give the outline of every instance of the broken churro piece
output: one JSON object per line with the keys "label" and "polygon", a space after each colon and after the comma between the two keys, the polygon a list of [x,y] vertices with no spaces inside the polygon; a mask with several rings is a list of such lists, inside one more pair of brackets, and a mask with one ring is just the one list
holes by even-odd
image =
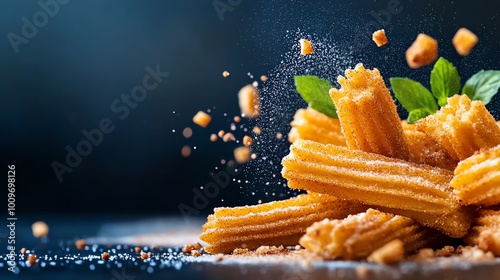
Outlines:
{"label": "broken churro piece", "polygon": [[450,184],[455,190],[455,193],[462,201],[466,205],[472,204],[482,206],[488,206],[500,204],[500,145],[493,148],[484,150],[460,162],[455,170],[455,175]]}
{"label": "broken churro piece", "polygon": [[210,115],[202,111],[200,111],[193,117],[193,121],[196,125],[197,124],[202,127],[206,127],[210,123],[211,119]]}
{"label": "broken churro piece", "polygon": [[341,86],[340,89],[331,88],[330,94],[336,106],[343,133],[346,139],[347,146],[352,149],[356,149],[402,159],[408,159],[409,152],[408,147],[396,106],[378,70],[366,70],[362,64],[357,64],[355,69],[349,69],[345,71],[345,77],[339,76],[338,81]]}
{"label": "broken churro piece", "polygon": [[463,160],[471,156],[480,149],[493,147],[500,144],[500,129],[492,116],[481,101],[471,101],[467,95],[457,95],[448,98],[448,104],[442,107],[439,111],[416,122],[416,128],[433,138],[442,146],[443,146],[454,160]]}
{"label": "broken churro piece", "polygon": [[229,253],[238,248],[255,249],[263,245],[272,246],[296,246],[300,237],[306,232],[306,228],[316,221],[320,221],[326,218],[337,219],[344,218],[349,215],[365,211],[367,207],[357,203],[346,201],[325,195],[317,194],[304,194],[293,198],[250,206],[227,208],[215,208],[214,213],[208,217],[208,221],[203,226],[203,232],[199,238],[206,242],[205,251],[213,254],[218,253]]}
{"label": "broken churro piece", "polygon": [[453,176],[451,171],[422,164],[413,163],[376,154],[346,148],[329,144],[323,144],[306,140],[298,139],[291,146],[289,155],[283,158],[282,163],[283,167],[282,174],[284,178],[288,179],[288,187],[295,189],[299,189],[332,195],[340,198],[357,201],[368,205],[372,205],[384,211],[409,217],[422,224],[439,230],[453,237],[462,237],[466,235],[471,221],[471,217],[469,211],[461,205],[449,184]]}
{"label": "broken churro piece", "polygon": [[340,121],[329,117],[309,107],[305,109],[300,109],[295,113],[293,121],[291,123],[292,129],[288,136],[288,140],[292,142],[299,138],[327,144],[328,143],[342,146],[346,146],[345,138],[341,130]]}
{"label": "broken churro piece", "polygon": [[257,118],[260,114],[260,97],[258,89],[251,85],[247,85],[239,90],[238,96],[239,104],[242,115],[249,118]]}
{"label": "broken churro piece", "polygon": [[309,55],[313,53],[314,53],[313,46],[312,48],[312,44],[309,40],[305,39],[300,39],[299,41],[301,49],[301,54],[304,55]]}
{"label": "broken churro piece", "polygon": [[474,33],[469,30],[465,28],[460,28],[453,37],[452,42],[458,54],[462,55],[463,56],[467,56],[473,48],[477,43],[478,42],[478,38]]}
{"label": "broken churro piece", "polygon": [[400,262],[403,258],[405,253],[404,250],[404,244],[400,239],[396,239],[389,242],[383,246],[373,252],[367,259],[370,262],[382,264],[392,264]]}
{"label": "broken churro piece", "polygon": [[417,37],[413,44],[407,49],[406,54],[406,59],[408,64],[410,68],[418,68],[430,64],[435,61],[438,57],[438,44],[436,40],[426,34],[420,33]]}
{"label": "broken churro piece", "polygon": [[396,239],[401,240],[404,245],[404,253],[411,253],[422,247],[428,247],[439,245],[441,240],[447,240],[445,236],[434,230],[423,227],[409,218],[397,215],[385,213],[373,209],[369,209],[364,213],[352,215],[342,220],[325,220],[318,222],[307,228],[306,234],[299,241],[301,246],[323,258],[328,259],[360,260],[369,256],[376,250]]}
{"label": "broken churro piece", "polygon": [[384,29],[382,29],[375,31],[372,35],[372,39],[378,47],[384,46],[384,45],[388,43],[388,40],[386,36],[385,31]]}

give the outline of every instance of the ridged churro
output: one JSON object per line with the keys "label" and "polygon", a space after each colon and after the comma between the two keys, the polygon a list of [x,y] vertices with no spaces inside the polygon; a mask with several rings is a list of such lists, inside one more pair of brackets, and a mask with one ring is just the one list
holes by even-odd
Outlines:
{"label": "ridged churro", "polygon": [[417,130],[415,124],[409,124],[405,121],[402,121],[403,128],[407,141],[409,149],[409,161],[417,163],[421,163],[450,170],[454,170],[458,162],[452,158],[446,150],[437,142],[431,137],[422,132]]}
{"label": "ridged churro", "polygon": [[322,143],[328,143],[342,146],[346,146],[346,142],[341,130],[340,121],[329,117],[309,107],[306,109],[300,109],[295,113],[293,121],[291,123],[292,128],[289,134],[289,141],[293,143],[297,138],[310,140]]}
{"label": "ridged churro", "polygon": [[373,205],[386,212],[407,216],[426,226],[437,229],[453,237],[465,237],[471,221],[470,211],[461,205],[449,184],[453,176],[451,171],[422,164],[413,163],[380,155],[328,144],[323,144],[306,140],[298,139],[291,146],[289,155],[283,158],[282,163],[283,167],[282,174],[284,178],[288,179],[288,187],[296,189],[300,189],[332,195],[344,199],[357,201],[369,205]]}
{"label": "ridged churro", "polygon": [[496,207],[481,209],[477,211],[477,216],[475,217],[473,225],[470,230],[468,235],[464,238],[465,242],[469,245],[478,245],[479,248],[485,251],[491,251],[495,256],[500,256],[500,206],[496,206]]}
{"label": "ridged churro", "polygon": [[330,94],[336,106],[338,115],[348,147],[352,149],[356,149],[402,159],[408,159],[409,155],[408,147],[397,111],[396,106],[382,78],[378,69],[366,70],[362,64],[357,64],[354,70],[350,69],[345,71],[345,77],[339,76],[338,81],[341,86],[340,89],[331,88]]}
{"label": "ridged churro", "polygon": [[493,148],[484,150],[460,162],[454,172],[455,176],[449,185],[455,189],[455,193],[462,201],[466,205],[472,204],[482,206],[488,206],[500,204],[500,145]]}
{"label": "ridged churro", "polygon": [[366,206],[325,195],[317,194],[304,194],[287,200],[277,201],[257,205],[229,208],[215,208],[214,213],[208,217],[208,221],[203,226],[203,230],[200,239],[208,243],[204,250],[210,253],[229,253],[238,248],[255,249],[262,245],[277,246],[297,245],[299,239],[310,225],[325,218],[337,219],[346,217],[350,214],[358,213],[366,210]]}
{"label": "ridged churro", "polygon": [[500,144],[500,127],[496,124],[495,120],[481,101],[472,101],[465,95],[455,95],[452,97],[448,98],[448,104],[444,106],[436,113],[416,122],[417,129],[432,137],[441,145],[446,149],[452,158],[458,161],[463,160],[472,155],[480,149],[492,147]]}
{"label": "ridged churro", "polygon": [[358,260],[366,258],[376,250],[388,243],[396,239],[402,240],[404,247],[405,253],[411,253],[422,247],[433,247],[440,244],[449,238],[435,230],[424,227],[409,218],[397,215],[385,213],[373,209],[369,209],[364,213],[350,216],[342,220],[330,220],[326,219],[315,223],[306,229],[306,234],[300,239],[299,243],[308,250],[323,258],[328,259]]}

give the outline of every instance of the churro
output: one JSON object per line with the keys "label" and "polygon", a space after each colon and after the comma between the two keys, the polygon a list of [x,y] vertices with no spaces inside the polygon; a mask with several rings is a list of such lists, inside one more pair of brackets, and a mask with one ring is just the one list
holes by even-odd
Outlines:
{"label": "churro", "polygon": [[362,64],[357,64],[354,70],[349,69],[345,71],[345,77],[339,76],[338,81],[341,86],[340,89],[331,88],[330,94],[336,106],[343,133],[346,139],[347,146],[352,149],[356,149],[402,159],[408,159],[409,151],[395,104],[382,78],[378,69],[366,70]]}
{"label": "churro", "polygon": [[471,219],[469,211],[461,205],[449,184],[453,176],[451,171],[422,164],[413,163],[402,160],[328,144],[323,144],[306,140],[298,139],[291,146],[289,155],[283,158],[282,163],[283,167],[282,174],[284,178],[288,179],[288,187],[296,189],[300,189],[332,195],[340,198],[357,201],[369,205],[373,205],[384,211],[409,217],[426,226],[437,229],[453,237],[461,237],[465,236],[470,225]]}
{"label": "churro", "polygon": [[454,172],[455,175],[450,184],[455,190],[455,194],[461,199],[464,204],[468,205],[470,204],[482,206],[488,206],[500,204],[500,145],[493,148],[485,150],[470,157],[460,162]]}
{"label": "churro", "polygon": [[471,228],[468,235],[464,238],[465,242],[469,245],[478,245],[479,248],[485,251],[491,251],[495,256],[500,256],[500,205],[495,207],[482,209],[478,210],[472,227]]}
{"label": "churro", "polygon": [[325,195],[317,194],[304,194],[293,198],[256,205],[230,208],[214,208],[214,214],[208,216],[208,220],[203,226],[203,232],[199,238],[206,242],[205,251],[212,253],[229,253],[238,248],[254,249],[264,245],[273,246],[286,245],[297,245],[300,237],[306,232],[306,228],[315,222],[327,218],[335,219],[344,218],[351,214],[359,213],[366,210],[366,206]]}
{"label": "churro", "polygon": [[448,104],[435,113],[417,121],[416,128],[435,139],[438,143],[446,149],[452,158],[458,161],[466,159],[480,149],[485,148],[489,148],[500,144],[500,127],[496,124],[495,120],[481,101],[471,101],[467,95],[455,95],[452,97],[448,98]]}
{"label": "churro", "polygon": [[409,161],[417,163],[427,164],[433,166],[443,168],[450,170],[454,170],[458,162],[452,158],[446,150],[437,142],[431,137],[422,132],[417,130],[414,124],[409,124],[405,121],[402,121],[403,128],[407,141],[409,149]]}
{"label": "churro", "polygon": [[320,222],[316,222],[306,230],[306,234],[300,239],[299,243],[308,250],[323,258],[328,259],[360,260],[369,256],[375,251],[390,242],[397,239],[401,240],[404,245],[404,252],[411,253],[422,247],[432,247],[447,239],[444,235],[435,230],[424,227],[409,218],[397,215],[382,212],[372,209],[368,209],[365,213],[361,213],[356,215],[351,215],[342,220],[330,220],[326,219]]}
{"label": "churro", "polygon": [[341,130],[340,121],[329,117],[309,107],[305,109],[300,109],[295,113],[293,121],[290,123],[292,128],[288,136],[289,141],[293,143],[297,138],[315,141],[327,144],[333,144],[342,146],[346,146],[345,138]]}

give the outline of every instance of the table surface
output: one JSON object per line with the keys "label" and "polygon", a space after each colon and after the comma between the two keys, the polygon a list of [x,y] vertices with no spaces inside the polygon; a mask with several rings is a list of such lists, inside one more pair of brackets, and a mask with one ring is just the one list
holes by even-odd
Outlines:
{"label": "table surface", "polygon": [[[22,246],[38,256],[37,265],[28,266],[26,259],[28,254],[16,256],[17,266],[15,274],[7,270],[7,246],[5,236],[0,236],[0,246],[6,251],[0,252],[0,279],[96,279],[119,280],[160,279],[271,279],[294,280],[331,279],[491,279],[500,279],[500,258],[493,262],[481,263],[461,262],[446,260],[435,263],[425,263],[405,262],[387,267],[364,262],[328,261],[313,262],[306,267],[304,261],[293,258],[272,256],[248,257],[224,257],[222,261],[215,261],[215,257],[207,254],[196,258],[183,254],[181,249],[183,244],[196,242],[204,219],[192,220],[188,223],[177,217],[107,217],[99,216],[65,217],[57,216],[45,220],[51,229],[46,239],[37,239],[32,236],[30,226],[35,220],[29,217],[23,217],[19,219],[16,230],[16,249],[18,253]],[[151,252],[151,258],[142,261],[140,254],[134,251],[137,245],[145,252]],[[76,239],[86,239],[87,245],[82,251],[75,248]],[[102,252],[109,252],[111,257],[108,261],[101,260]],[[363,278],[359,271],[361,265],[367,273]]]}

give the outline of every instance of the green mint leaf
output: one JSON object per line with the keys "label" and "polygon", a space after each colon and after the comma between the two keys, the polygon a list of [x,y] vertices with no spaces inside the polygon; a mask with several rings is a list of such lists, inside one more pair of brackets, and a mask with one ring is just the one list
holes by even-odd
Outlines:
{"label": "green mint leaf", "polygon": [[423,109],[418,109],[410,111],[409,113],[408,120],[407,120],[409,124],[413,124],[414,123],[420,119],[427,117],[427,116],[432,114],[435,113],[426,108],[421,108]]}
{"label": "green mint leaf", "polygon": [[304,100],[309,103],[310,107],[330,117],[334,118],[338,118],[335,106],[329,94],[329,90],[333,87],[332,86],[329,81],[320,78],[316,76],[296,76],[294,77],[296,89]]}
{"label": "green mint leaf", "polygon": [[471,100],[479,100],[486,104],[490,102],[492,98],[498,91],[500,87],[500,70],[488,70],[484,71],[482,70],[475,74],[470,78],[466,82],[462,90],[462,93],[467,95]]}
{"label": "green mint leaf", "polygon": [[437,98],[439,106],[443,106],[447,104],[447,98],[459,93],[461,87],[460,82],[460,77],[457,70],[453,65],[453,64],[441,56],[434,65],[432,72],[431,70],[430,82],[432,94]]}
{"label": "green mint leaf", "polygon": [[433,113],[437,111],[438,107],[434,98],[427,88],[426,88],[420,83],[410,79],[406,78],[392,77],[394,78],[390,78],[390,83],[396,98],[407,111],[409,112],[420,109],[427,109]]}

